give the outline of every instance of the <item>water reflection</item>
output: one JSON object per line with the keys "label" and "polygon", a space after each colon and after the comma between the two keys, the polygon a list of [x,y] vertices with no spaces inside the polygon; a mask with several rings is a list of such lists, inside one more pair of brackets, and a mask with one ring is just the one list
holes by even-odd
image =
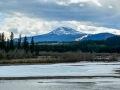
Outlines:
{"label": "water reflection", "polygon": [[3,90],[120,90],[120,62],[97,62],[81,62],[79,63],[71,63],[65,64],[67,63],[60,64],[42,65],[28,65],[10,66],[1,66],[0,69],[0,89]]}

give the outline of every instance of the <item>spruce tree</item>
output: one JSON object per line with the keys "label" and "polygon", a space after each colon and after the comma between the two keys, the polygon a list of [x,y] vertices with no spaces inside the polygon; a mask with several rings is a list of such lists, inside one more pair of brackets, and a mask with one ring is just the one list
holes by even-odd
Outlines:
{"label": "spruce tree", "polygon": [[6,48],[7,53],[10,49],[10,41],[11,40],[7,39]]}
{"label": "spruce tree", "polygon": [[2,33],[1,40],[1,48],[5,50],[6,49],[5,38],[4,33]]}
{"label": "spruce tree", "polygon": [[23,48],[27,53],[29,49],[29,44],[27,40],[27,39],[26,35],[24,38],[23,44]]}
{"label": "spruce tree", "polygon": [[2,49],[2,45],[1,47],[2,43],[2,34],[0,32],[0,49]]}
{"label": "spruce tree", "polygon": [[21,49],[21,34],[20,34],[18,39],[18,43],[17,48],[20,49]]}
{"label": "spruce tree", "polygon": [[37,45],[39,44],[35,45],[35,56],[37,57],[39,54],[39,45]]}
{"label": "spruce tree", "polygon": [[10,49],[13,50],[14,50],[14,41],[13,38],[14,40],[14,35],[12,31],[11,33],[10,38]]}
{"label": "spruce tree", "polygon": [[32,36],[31,43],[31,45],[30,48],[32,54],[34,51],[34,38]]}

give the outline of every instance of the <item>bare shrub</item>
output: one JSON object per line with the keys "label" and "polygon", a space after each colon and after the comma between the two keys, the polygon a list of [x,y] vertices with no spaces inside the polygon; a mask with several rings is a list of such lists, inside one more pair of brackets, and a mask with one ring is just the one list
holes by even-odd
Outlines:
{"label": "bare shrub", "polygon": [[27,53],[23,50],[21,50],[15,49],[14,51],[10,51],[6,54],[12,59],[18,59],[31,58],[32,57],[32,53],[28,52]]}
{"label": "bare shrub", "polygon": [[1,50],[0,48],[0,60],[6,59],[5,58],[6,54],[5,50]]}

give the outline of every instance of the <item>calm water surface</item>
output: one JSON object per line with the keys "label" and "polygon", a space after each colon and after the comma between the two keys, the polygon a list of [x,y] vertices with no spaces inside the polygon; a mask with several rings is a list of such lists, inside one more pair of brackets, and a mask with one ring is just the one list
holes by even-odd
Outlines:
{"label": "calm water surface", "polygon": [[[113,62],[109,63],[101,62],[97,63],[83,62],[79,62],[81,63],[60,64],[42,65],[28,65],[10,66],[0,66],[0,77],[5,77],[3,78],[10,77],[28,77],[36,76],[34,77],[41,76],[63,76],[79,76],[80,78],[58,79],[55,78],[51,79],[35,79],[19,80],[0,80],[0,89],[3,90],[120,90],[120,80],[119,76],[120,72],[119,73],[120,67],[120,62]],[[98,76],[99,77],[94,77],[94,76]],[[84,77],[82,78],[82,76],[86,76]]]}
{"label": "calm water surface", "polygon": [[115,78],[98,78],[94,79],[66,79],[68,80],[64,79],[58,79],[60,80],[55,79],[49,80],[50,79],[38,80],[11,80],[7,81],[9,80],[4,80],[0,81],[0,86],[1,90],[120,90],[120,82],[119,78],[113,79]]}

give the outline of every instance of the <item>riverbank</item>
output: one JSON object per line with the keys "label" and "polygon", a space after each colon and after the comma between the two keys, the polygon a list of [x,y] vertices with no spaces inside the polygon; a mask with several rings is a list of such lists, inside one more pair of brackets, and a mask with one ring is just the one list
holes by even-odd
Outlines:
{"label": "riverbank", "polygon": [[[69,60],[55,59],[48,59],[48,60],[36,58],[31,58],[29,59],[19,59],[5,60],[1,60],[0,62],[0,66],[2,66],[9,65],[7,66],[12,65],[32,65],[36,64],[34,65],[41,64],[49,64],[62,63],[71,63],[75,62],[73,63],[77,62],[88,61],[90,60]],[[95,60],[97,59],[89,61],[92,62],[102,62],[100,61],[105,62],[111,62],[118,61],[118,59],[113,60],[109,59],[101,59]]]}
{"label": "riverbank", "polygon": [[4,65],[14,65],[12,64],[17,65],[21,64],[19,65],[24,65],[25,63],[25,65],[29,64],[27,65],[36,64],[44,64],[59,63],[66,63],[79,62],[83,61],[96,62],[102,62],[100,61],[105,62],[109,62],[118,61],[120,56],[119,54],[101,53],[96,53],[92,54],[94,53],[90,53],[74,52],[69,52],[61,53],[53,52],[55,53],[51,52],[53,53],[49,52],[43,52],[45,53],[40,53],[40,55],[35,58],[31,58],[15,59],[10,59],[0,60],[0,64],[1,66]]}
{"label": "riverbank", "polygon": [[116,76],[115,74],[115,76],[111,75],[112,76],[38,76],[24,77],[0,77],[0,80],[26,80],[35,79],[33,80],[38,79],[87,79],[100,78],[120,78],[120,76]]}

